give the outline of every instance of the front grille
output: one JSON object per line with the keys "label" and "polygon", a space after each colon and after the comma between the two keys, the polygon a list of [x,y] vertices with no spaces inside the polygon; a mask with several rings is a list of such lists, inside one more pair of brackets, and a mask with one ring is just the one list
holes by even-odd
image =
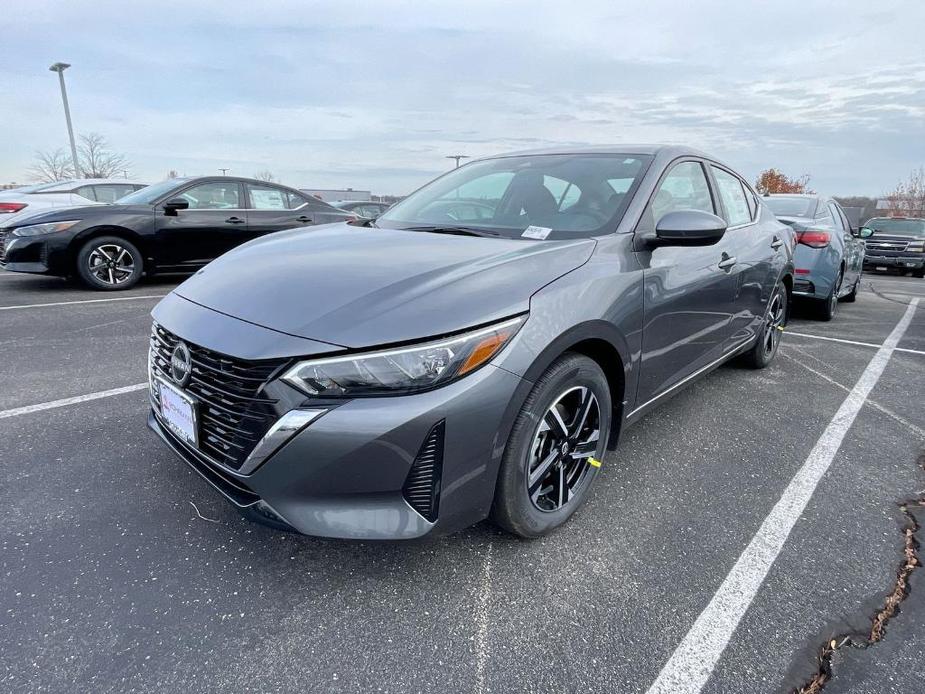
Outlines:
{"label": "front grille", "polygon": [[[287,360],[272,360],[250,361],[224,355],[187,342],[192,360],[192,371],[189,382],[184,389],[198,401],[199,445],[202,452],[219,464],[234,470],[238,470],[259,441],[278,418],[274,406],[278,400],[267,397],[262,391],[264,384],[285,364]],[[180,338],[155,323],[152,329],[151,342],[151,367],[154,373],[171,382],[169,367],[171,356]]]}
{"label": "front grille", "polygon": [[441,477],[443,460],[445,423],[441,421],[432,428],[413,463],[403,487],[403,496],[410,506],[430,522],[435,522],[438,514]]}
{"label": "front grille", "polygon": [[866,249],[872,251],[906,252],[908,246],[908,242],[896,240],[898,241],[870,241],[866,242]]}

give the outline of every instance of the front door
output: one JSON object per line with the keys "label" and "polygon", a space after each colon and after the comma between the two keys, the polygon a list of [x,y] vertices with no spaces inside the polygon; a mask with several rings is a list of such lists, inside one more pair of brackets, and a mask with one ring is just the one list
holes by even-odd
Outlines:
{"label": "front door", "polygon": [[[725,238],[713,245],[696,247],[670,246],[647,248],[637,244],[637,257],[644,269],[644,315],[641,364],[636,404],[641,406],[680,383],[688,376],[717,360],[729,335],[735,288],[735,259]],[[637,238],[654,233],[658,220],[668,212],[693,209],[718,214],[703,164],[699,161],[689,160],[675,164],[662,181],[636,229]]]}
{"label": "front door", "polygon": [[161,204],[157,212],[157,235],[159,270],[188,270],[203,265],[246,240],[248,233],[248,214],[245,208],[243,186],[235,180],[217,179],[189,187],[175,196],[189,202],[189,208],[168,215]]}

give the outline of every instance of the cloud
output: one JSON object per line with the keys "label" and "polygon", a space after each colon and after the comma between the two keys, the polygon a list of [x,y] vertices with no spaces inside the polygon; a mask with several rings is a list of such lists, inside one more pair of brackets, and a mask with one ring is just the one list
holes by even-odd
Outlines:
{"label": "cloud", "polygon": [[682,142],[716,153],[749,177],[772,165],[794,174],[809,172],[819,188],[844,193],[879,193],[925,159],[925,69],[920,48],[925,6],[886,0],[873,12],[860,0],[845,1],[834,14],[826,2],[785,0],[767,6],[706,0],[685,5],[667,0],[627,6],[603,0],[575,5],[547,2],[473,0],[464,6],[447,2],[311,3],[148,2],[7,0],[0,72],[5,89],[0,146],[0,180],[21,180],[34,151],[67,145],[57,86],[46,66],[57,59],[74,63],[66,74],[76,130],[101,132],[133,161],[135,174],[154,181],[172,168],[191,174],[214,172],[221,165],[245,176],[267,168],[286,181],[299,186],[372,188],[389,194],[409,191],[449,166],[444,155],[460,152],[473,156],[560,143]]}

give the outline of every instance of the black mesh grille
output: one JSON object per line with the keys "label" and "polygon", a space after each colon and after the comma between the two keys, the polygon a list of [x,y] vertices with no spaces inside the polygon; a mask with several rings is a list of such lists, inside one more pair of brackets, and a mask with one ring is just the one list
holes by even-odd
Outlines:
{"label": "black mesh grille", "polygon": [[5,263],[6,244],[6,240],[9,232],[4,231],[0,231],[0,264]]}
{"label": "black mesh grille", "polygon": [[[285,364],[285,360],[248,361],[221,354],[186,342],[192,358],[192,371],[189,383],[183,388],[199,401],[199,445],[202,452],[221,464],[235,470],[239,468],[256,445],[278,417],[273,407],[278,400],[269,398],[261,392],[263,386],[277,370]],[[172,382],[169,372],[170,359],[179,338],[155,323],[152,329],[151,344],[152,370],[167,381]]]}
{"label": "black mesh grille", "polygon": [[404,498],[414,509],[430,522],[435,522],[438,514],[440,486],[443,460],[445,421],[440,421],[430,432],[424,442],[414,462],[403,487]]}

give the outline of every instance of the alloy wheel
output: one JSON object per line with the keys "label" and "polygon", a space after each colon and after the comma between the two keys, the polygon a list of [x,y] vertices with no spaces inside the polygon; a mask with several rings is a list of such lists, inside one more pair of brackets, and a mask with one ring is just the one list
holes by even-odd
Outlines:
{"label": "alloy wheel", "polygon": [[765,319],[765,324],[763,336],[763,343],[765,354],[769,355],[773,354],[779,343],[785,316],[784,302],[782,293],[778,290],[774,294],[769,304]]}
{"label": "alloy wheel", "polygon": [[90,273],[102,283],[113,286],[125,283],[133,276],[135,269],[134,259],[128,249],[116,244],[109,243],[98,246],[92,250],[88,257],[87,262]]}
{"label": "alloy wheel", "polygon": [[527,490],[532,503],[538,509],[545,512],[558,511],[577,496],[591,469],[590,459],[594,456],[599,444],[601,415],[598,400],[588,387],[573,387],[562,393],[545,413],[536,433],[528,454],[527,477]]}

